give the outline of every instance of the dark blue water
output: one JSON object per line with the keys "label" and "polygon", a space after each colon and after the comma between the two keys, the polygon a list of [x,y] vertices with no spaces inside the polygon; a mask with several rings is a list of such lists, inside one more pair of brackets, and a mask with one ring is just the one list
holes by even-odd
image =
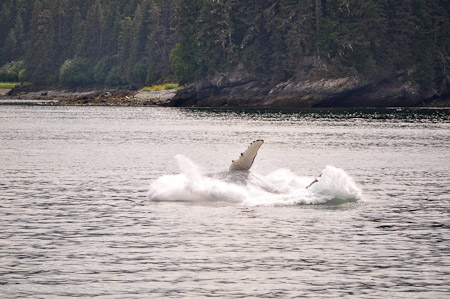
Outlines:
{"label": "dark blue water", "polygon": [[[449,298],[450,292],[450,110],[320,110],[298,111],[239,111],[114,107],[44,107],[0,106],[0,298],[98,297],[102,298],[199,297],[239,298],[342,297]],[[263,193],[253,185],[236,185],[210,180],[212,174],[225,172],[232,161],[255,139],[265,140],[251,171],[258,183],[284,185],[289,196]],[[341,201],[314,200],[300,187],[324,170],[327,165],[342,169],[362,191],[360,198]],[[169,180],[169,197],[155,202],[149,193],[157,183],[163,177]],[[180,193],[171,193],[184,175],[195,177],[195,188],[181,188]],[[179,165],[174,157],[181,154],[191,162]]]}

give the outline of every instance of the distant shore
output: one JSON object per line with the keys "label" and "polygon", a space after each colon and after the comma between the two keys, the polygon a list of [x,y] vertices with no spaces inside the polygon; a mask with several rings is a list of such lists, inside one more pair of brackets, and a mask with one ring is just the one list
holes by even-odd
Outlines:
{"label": "distant shore", "polygon": [[[250,106],[245,102],[239,103],[239,95],[233,95],[236,99],[231,106],[228,102],[222,105],[217,101],[206,101],[203,103],[190,103],[187,105],[179,105],[177,98],[187,90],[174,89],[151,91],[142,91],[123,89],[98,89],[78,91],[51,89],[46,89],[38,91],[25,91],[10,89],[0,89],[0,105],[28,105],[51,106],[130,106],[141,107],[150,106],[179,107],[226,108],[300,108],[288,104],[284,107],[280,107],[279,105],[259,107],[258,105]],[[411,105],[405,107],[450,108],[450,99],[445,100],[439,99],[411,106]],[[334,105],[321,108],[339,108],[344,106]],[[345,106],[345,108],[357,108],[360,106],[355,105],[353,106]],[[398,105],[387,105],[384,107],[401,107]]]}

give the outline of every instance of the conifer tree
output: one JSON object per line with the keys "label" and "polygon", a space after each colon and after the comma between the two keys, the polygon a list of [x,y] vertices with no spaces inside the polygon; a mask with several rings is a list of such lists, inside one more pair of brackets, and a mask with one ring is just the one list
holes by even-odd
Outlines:
{"label": "conifer tree", "polygon": [[[2,29],[0,31],[0,66],[12,59],[9,56],[9,52],[12,46],[10,45],[15,44],[16,36],[9,36],[11,33],[11,29],[12,21],[11,17],[12,11],[12,7],[5,1],[0,7],[0,24]],[[6,41],[9,37],[10,41]]]}
{"label": "conifer tree", "polygon": [[15,19],[14,26],[10,30],[5,42],[4,43],[2,57],[5,57],[5,60],[13,61],[19,59],[24,56],[24,50],[23,52],[24,47],[23,42],[25,37],[24,24],[20,14],[17,14]]}
{"label": "conifer tree", "polygon": [[148,69],[146,81],[151,83],[164,78],[170,75],[171,71],[169,58],[171,50],[174,48],[177,37],[175,30],[175,5],[176,1],[172,0],[167,1],[161,0],[155,0],[150,3],[150,6],[147,22],[147,30],[148,34],[146,48],[146,52],[148,60]]}
{"label": "conifer tree", "polygon": [[71,38],[67,38],[73,36],[73,32],[72,28],[77,28],[72,25],[74,21],[73,16],[71,13],[69,5],[69,0],[47,0],[49,8],[52,13],[52,18],[54,21],[54,29],[55,35],[54,40],[56,57],[55,58],[57,64],[60,65],[67,59],[73,57],[74,53],[74,49],[71,46]]}
{"label": "conifer tree", "polygon": [[299,67],[302,65],[301,60],[305,57],[315,56],[316,46],[319,39],[318,32],[320,32],[317,26],[317,19],[315,16],[315,0],[287,0],[283,3],[281,19],[287,31],[286,34],[286,45],[288,54],[287,58],[288,70],[291,72],[299,71]]}
{"label": "conifer tree", "polygon": [[105,20],[103,8],[102,4],[100,0],[96,0],[94,4],[88,9],[86,19],[84,22],[84,24],[81,42],[79,45],[77,53],[80,56],[86,58],[93,64],[103,57],[104,51],[104,40]]}
{"label": "conifer tree", "polygon": [[198,51],[203,41],[199,37],[199,32],[198,21],[200,9],[202,8],[202,0],[180,0],[176,11],[177,31],[180,37],[180,40],[173,50],[170,56],[171,65],[177,77],[181,84],[184,84],[192,82],[197,78],[204,74],[203,70],[198,61]]}
{"label": "conifer tree", "polygon": [[[147,28],[148,12],[150,9],[150,0],[145,0],[137,6],[131,25],[130,38],[131,43],[130,44],[129,55],[127,59],[127,68],[125,69],[127,81],[143,83],[146,78],[148,63],[145,58],[146,50],[145,52],[148,35]],[[140,67],[137,67],[138,63]]]}
{"label": "conifer tree", "polygon": [[45,84],[57,81],[56,80],[56,76],[54,44],[54,25],[50,10],[44,7],[40,0],[36,0],[33,8],[32,17],[30,25],[31,40],[28,45],[28,51],[26,57],[26,65],[27,69],[26,76],[28,78],[33,82],[40,84]]}
{"label": "conifer tree", "polygon": [[118,55],[117,68],[120,72],[120,75],[123,80],[127,79],[124,75],[125,70],[131,70],[131,62],[129,58],[130,54],[130,46],[132,39],[131,40],[132,21],[130,17],[126,17],[121,20],[120,26],[120,30],[118,44]]}

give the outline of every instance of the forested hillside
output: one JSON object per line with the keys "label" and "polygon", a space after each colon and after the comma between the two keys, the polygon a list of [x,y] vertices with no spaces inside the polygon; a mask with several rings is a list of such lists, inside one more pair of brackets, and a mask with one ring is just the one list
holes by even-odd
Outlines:
{"label": "forested hillside", "polygon": [[119,85],[133,82],[150,83],[174,77],[182,83],[190,83],[202,77],[229,70],[241,63],[250,74],[268,78],[275,84],[293,77],[305,67],[305,60],[317,59],[326,66],[328,76],[334,74],[357,74],[368,78],[385,77],[403,71],[407,72],[412,83],[419,86],[438,90],[445,87],[450,80],[450,0],[264,0],[133,0],[129,1],[109,0],[2,0],[0,16],[0,62],[2,79],[29,81],[40,84],[89,85]]}
{"label": "forested hillside", "polygon": [[195,77],[221,70],[242,61],[250,72],[269,76],[275,83],[293,76],[310,56],[318,56],[338,73],[355,71],[366,76],[381,76],[407,69],[416,70],[412,79],[418,84],[428,85],[439,84],[444,76],[449,74],[450,52],[450,0],[269,0],[265,1],[253,0],[244,1],[228,0],[217,1],[181,0],[178,18],[178,31],[180,35],[180,43],[174,51],[173,67],[182,80],[191,81]]}
{"label": "forested hillside", "polygon": [[0,80],[11,80],[30,81],[36,84],[53,84],[59,82],[65,85],[119,85],[131,82],[152,82],[172,75],[168,56],[176,41],[175,24],[175,9],[177,0],[130,0],[126,1],[112,0],[2,0],[0,16],[0,65],[4,65],[0,74]]}

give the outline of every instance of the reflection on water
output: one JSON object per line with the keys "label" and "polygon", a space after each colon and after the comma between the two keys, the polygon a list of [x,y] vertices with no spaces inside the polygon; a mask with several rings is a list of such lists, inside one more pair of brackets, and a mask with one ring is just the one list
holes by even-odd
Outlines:
{"label": "reflection on water", "polygon": [[[236,110],[207,110],[107,107],[44,107],[0,106],[0,296],[4,298],[86,297],[101,296],[109,298],[190,297],[347,297],[445,298],[449,295],[450,199],[448,190],[450,167],[450,110],[304,110],[300,111]],[[148,194],[151,185],[164,175],[174,176],[181,173],[174,156],[180,154],[194,161],[205,175],[221,173],[227,170],[231,161],[253,140],[260,138],[265,140],[252,169],[254,184],[280,183],[281,178],[301,179],[288,184],[302,184],[301,178],[314,178],[328,165],[344,169],[362,191],[360,200],[327,204],[251,205],[228,201],[152,201]]]}

